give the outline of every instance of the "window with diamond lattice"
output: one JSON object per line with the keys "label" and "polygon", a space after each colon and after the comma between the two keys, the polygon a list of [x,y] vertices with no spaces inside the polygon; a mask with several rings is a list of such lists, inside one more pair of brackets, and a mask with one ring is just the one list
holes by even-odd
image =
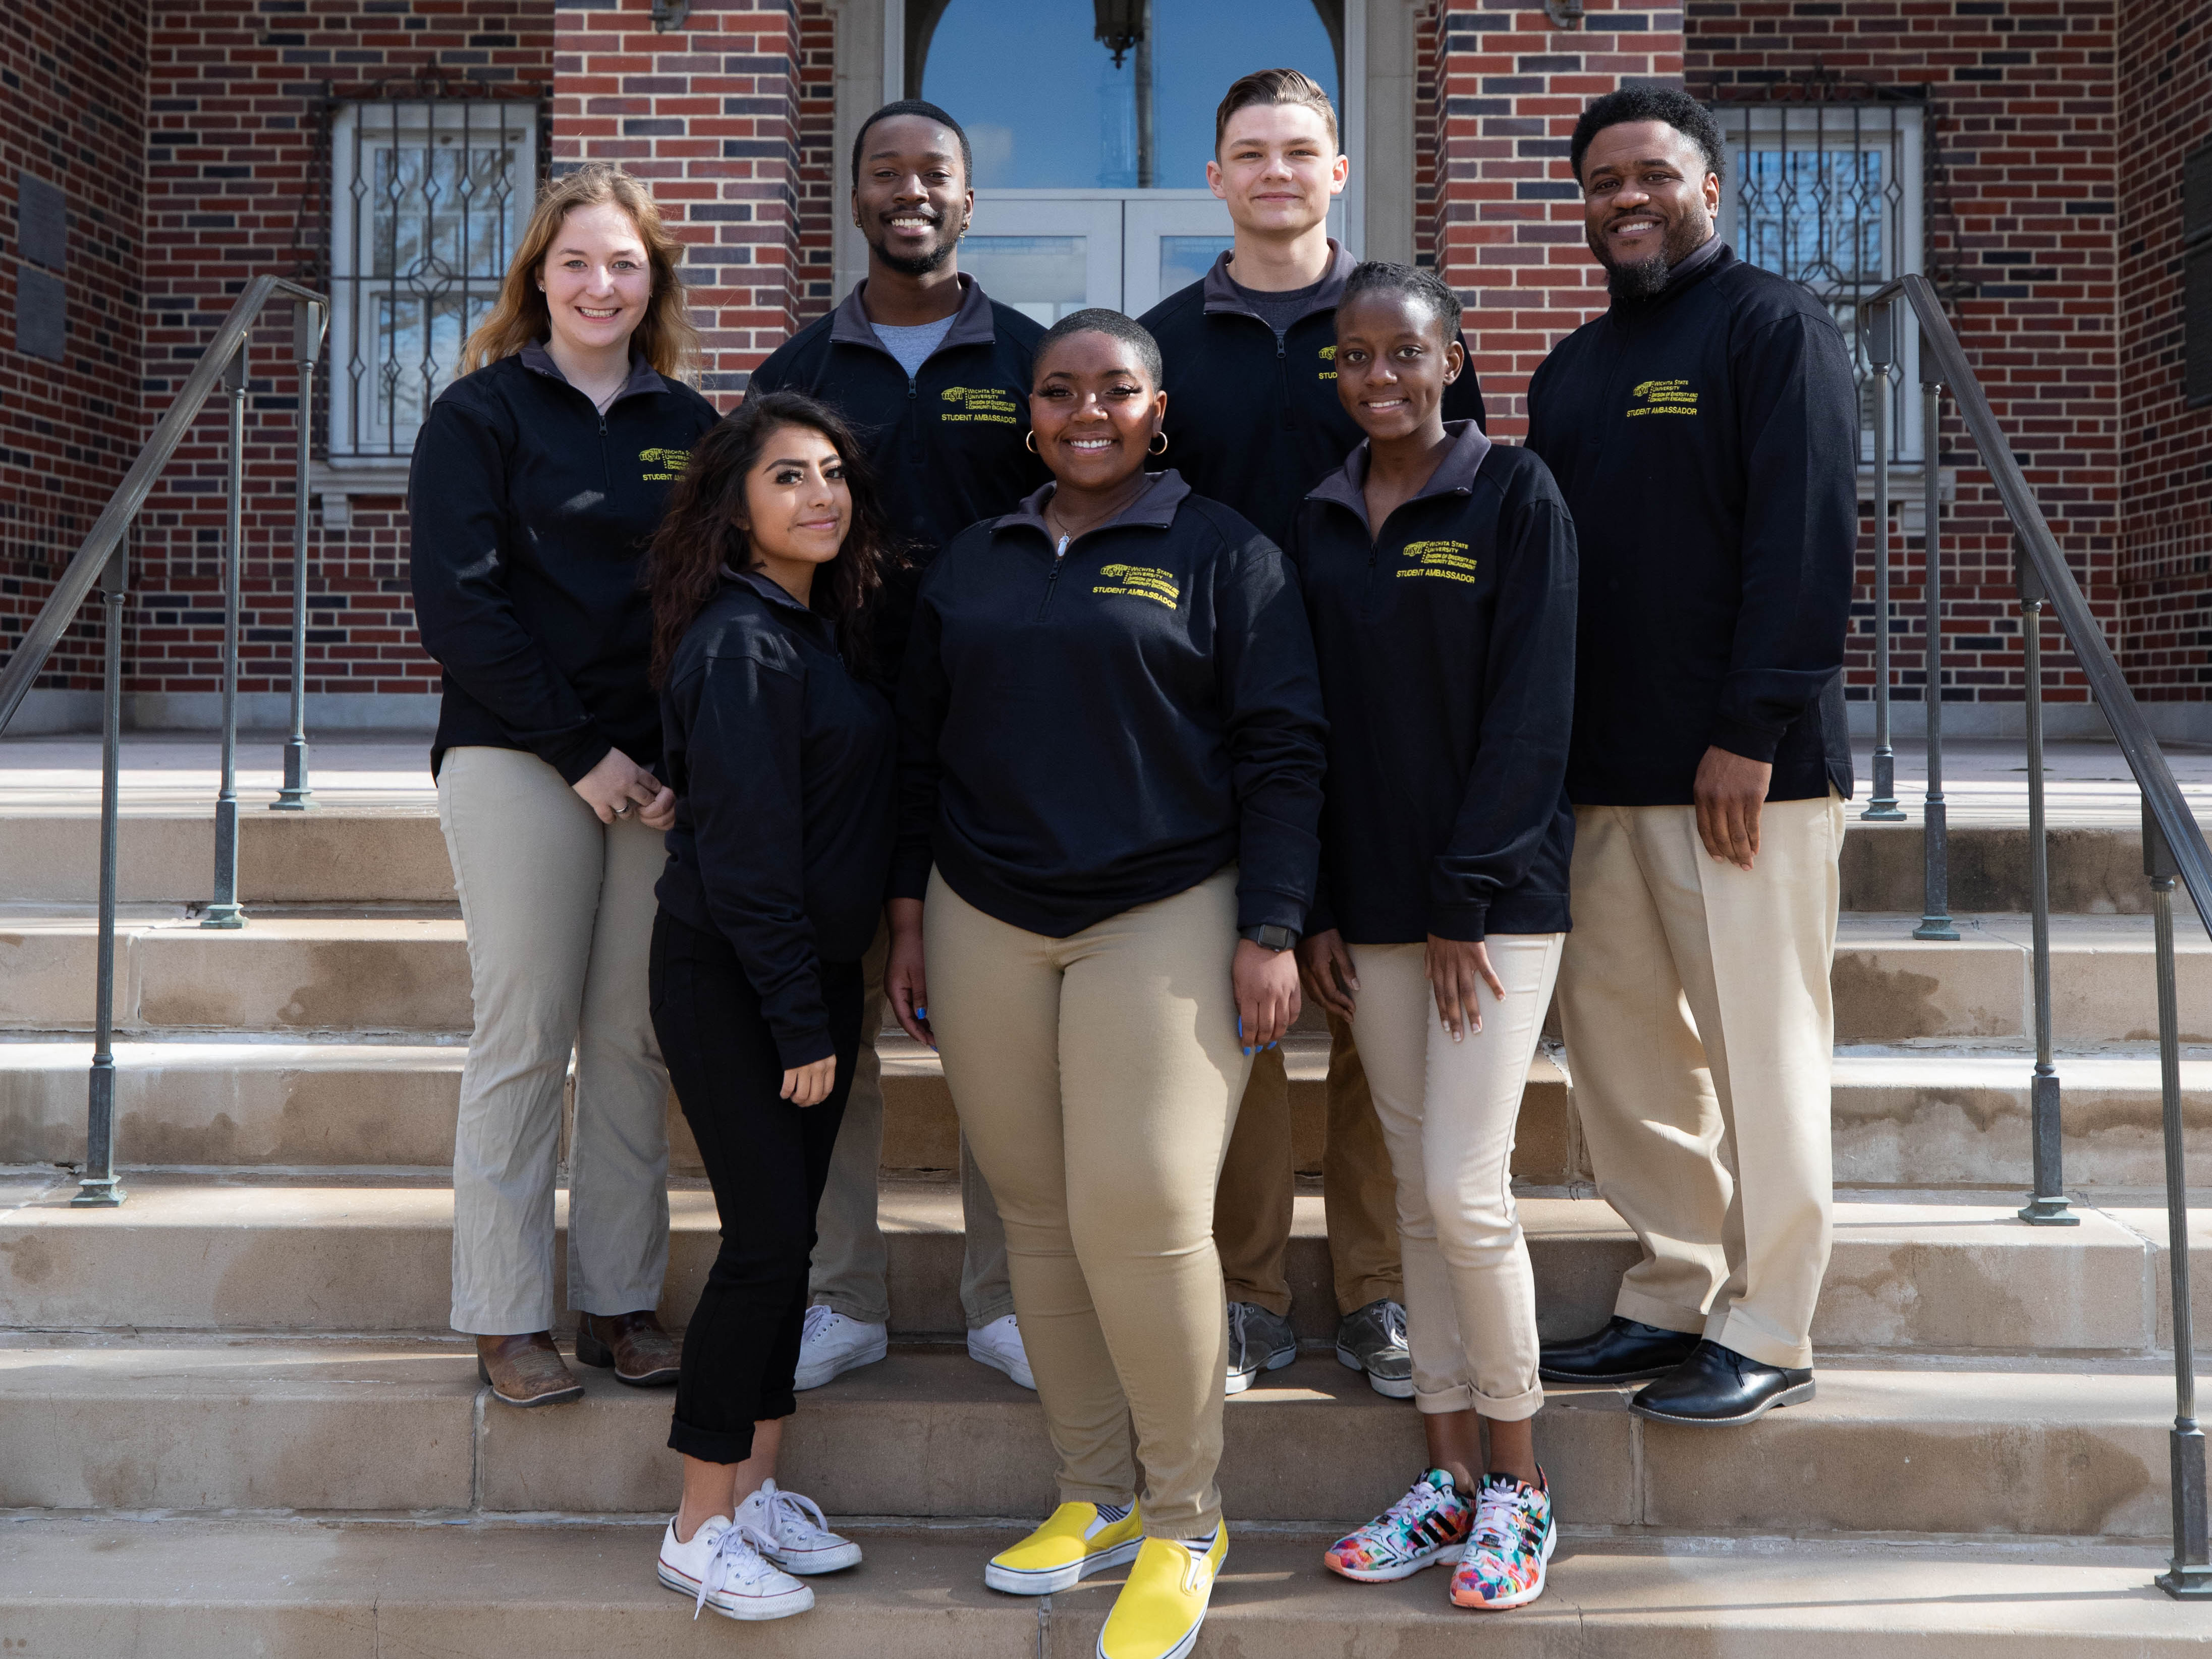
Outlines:
{"label": "window with diamond lattice", "polygon": [[[1914,104],[1792,101],[1759,105],[1724,104],[1713,108],[1727,143],[1728,172],[1723,185],[1719,230],[1741,258],[1804,284],[1834,317],[1857,362],[1861,390],[1863,462],[1872,462],[1871,389],[1858,313],[1861,302],[1896,276],[1922,270],[1922,109]],[[1899,332],[1900,360],[1892,369],[1892,459],[1917,463],[1923,456],[1917,341],[1908,314]]]}
{"label": "window with diamond lattice", "polygon": [[330,456],[335,460],[407,456],[432,400],[456,376],[462,343],[495,302],[508,259],[527,226],[538,182],[538,108],[529,100],[466,100],[362,102],[340,106],[331,123],[331,320]]}

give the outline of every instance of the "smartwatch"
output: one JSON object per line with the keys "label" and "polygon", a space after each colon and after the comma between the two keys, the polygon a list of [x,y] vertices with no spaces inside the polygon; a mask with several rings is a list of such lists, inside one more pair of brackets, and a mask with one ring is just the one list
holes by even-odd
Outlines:
{"label": "smartwatch", "polygon": [[1299,935],[1296,930],[1280,925],[1271,924],[1240,929],[1240,936],[1266,949],[1278,953],[1291,949],[1298,942]]}

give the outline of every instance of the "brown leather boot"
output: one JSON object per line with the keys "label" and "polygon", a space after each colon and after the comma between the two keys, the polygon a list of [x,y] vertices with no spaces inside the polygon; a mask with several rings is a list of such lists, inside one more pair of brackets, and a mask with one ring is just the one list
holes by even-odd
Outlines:
{"label": "brown leather boot", "polygon": [[613,1368],[617,1382],[634,1387],[670,1386],[678,1382],[681,1344],[661,1328],[655,1313],[649,1310],[612,1316],[580,1315],[574,1350],[579,1363],[601,1368]]}
{"label": "brown leather boot", "polygon": [[549,1332],[506,1335],[480,1335],[477,1337],[479,1376],[501,1402],[523,1408],[580,1399],[585,1391],[568,1370]]}

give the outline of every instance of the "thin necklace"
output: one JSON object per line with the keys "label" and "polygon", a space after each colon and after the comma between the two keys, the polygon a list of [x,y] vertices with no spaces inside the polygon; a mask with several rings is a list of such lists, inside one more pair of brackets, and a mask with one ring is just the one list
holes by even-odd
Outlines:
{"label": "thin necklace", "polygon": [[1055,486],[1054,496],[1044,507],[1048,526],[1056,521],[1061,532],[1056,550],[1056,556],[1063,556],[1070,542],[1081,533],[1087,533],[1126,508],[1128,503],[1124,502],[1109,509],[1092,523],[1079,531],[1072,528],[1069,521],[1057,511],[1057,489]]}

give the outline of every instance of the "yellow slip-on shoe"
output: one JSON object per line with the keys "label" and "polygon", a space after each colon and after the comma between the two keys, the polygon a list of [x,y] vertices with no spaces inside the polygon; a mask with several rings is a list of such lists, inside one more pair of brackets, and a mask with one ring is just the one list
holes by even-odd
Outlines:
{"label": "yellow slip-on shoe", "polygon": [[1085,1501],[1061,1504],[1042,1526],[988,1563],[984,1575],[987,1587],[1012,1594],[1044,1595],[1072,1588],[1085,1577],[1131,1561],[1143,1541],[1140,1513],[1135,1505],[1120,1521],[1103,1521],[1096,1505]]}
{"label": "yellow slip-on shoe", "polygon": [[1219,1525],[1212,1547],[1200,1558],[1181,1541],[1147,1538],[1100,1634],[1097,1659],[1182,1659],[1192,1650],[1206,1613],[1212,1586],[1226,1553],[1226,1527]]}

